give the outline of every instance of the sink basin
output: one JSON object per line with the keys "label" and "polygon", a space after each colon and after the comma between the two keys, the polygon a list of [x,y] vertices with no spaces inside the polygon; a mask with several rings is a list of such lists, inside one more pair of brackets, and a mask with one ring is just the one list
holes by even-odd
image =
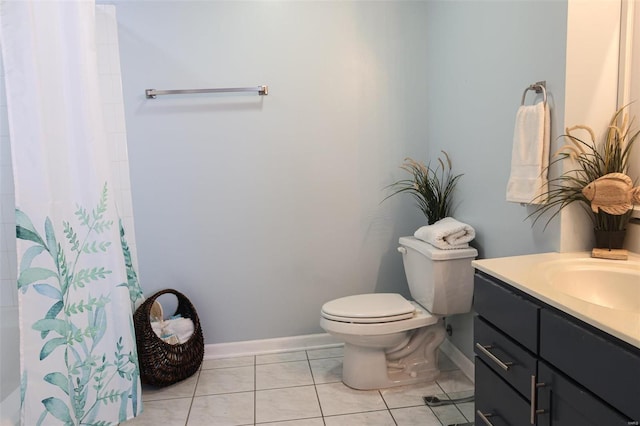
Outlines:
{"label": "sink basin", "polygon": [[636,262],[581,258],[547,262],[540,266],[546,277],[550,286],[556,291],[592,304],[612,309],[640,313],[640,265]]}

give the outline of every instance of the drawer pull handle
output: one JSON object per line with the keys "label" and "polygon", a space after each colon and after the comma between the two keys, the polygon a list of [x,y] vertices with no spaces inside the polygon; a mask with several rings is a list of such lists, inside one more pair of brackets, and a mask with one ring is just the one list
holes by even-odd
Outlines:
{"label": "drawer pull handle", "polygon": [[493,416],[493,414],[489,413],[483,413],[479,410],[477,410],[476,413],[480,419],[484,422],[486,426],[494,426],[488,418]]}
{"label": "drawer pull handle", "polygon": [[532,374],[531,379],[531,396],[530,400],[531,402],[530,409],[531,407],[530,414],[530,421],[531,425],[536,425],[536,415],[544,413],[546,411],[543,409],[536,409],[537,391],[536,393],[536,388],[545,386],[545,383],[536,383],[536,376]]}
{"label": "drawer pull handle", "polygon": [[487,356],[493,361],[501,368],[505,371],[508,371],[513,364],[513,362],[505,362],[501,360],[491,353],[492,352],[488,351],[494,347],[491,345],[481,345],[480,343],[476,343],[475,345],[477,349]]}

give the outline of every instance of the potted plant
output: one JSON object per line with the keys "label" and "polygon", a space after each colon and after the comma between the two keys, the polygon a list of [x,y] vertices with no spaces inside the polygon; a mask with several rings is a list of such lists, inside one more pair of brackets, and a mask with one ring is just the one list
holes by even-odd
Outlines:
{"label": "potted plant", "polygon": [[452,206],[452,194],[461,174],[455,175],[451,174],[452,164],[446,151],[442,151],[445,161],[439,156],[438,165],[435,169],[422,163],[406,157],[401,168],[412,175],[412,178],[398,181],[386,187],[395,191],[384,199],[400,193],[407,193],[412,195],[420,209],[426,217],[429,225],[447,217],[451,216]]}
{"label": "potted plant", "polygon": [[[549,168],[555,164],[567,160],[573,160],[574,168],[556,177],[549,180],[549,190],[540,196],[547,203],[541,205],[530,215],[535,217],[534,223],[547,212],[555,212],[548,220],[547,224],[565,207],[575,202],[584,207],[592,221],[596,237],[596,248],[621,248],[632,211],[632,205],[623,201],[633,201],[631,180],[627,175],[631,149],[639,135],[640,131],[631,130],[632,120],[624,113],[625,106],[617,110],[612,116],[602,144],[597,145],[594,131],[589,127],[581,124],[567,129],[564,138],[568,141],[555,155],[555,159],[550,163]],[[601,200],[595,198],[595,188],[600,189],[605,188],[615,196],[608,197],[606,206],[601,205]],[[576,136],[577,131],[583,131],[590,140]]]}

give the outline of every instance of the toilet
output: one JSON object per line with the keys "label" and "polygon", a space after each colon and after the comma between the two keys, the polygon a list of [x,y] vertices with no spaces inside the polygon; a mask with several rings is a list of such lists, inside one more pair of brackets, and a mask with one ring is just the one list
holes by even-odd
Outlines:
{"label": "toilet", "polygon": [[439,374],[438,363],[438,348],[445,338],[444,316],[470,312],[473,294],[473,268],[470,263],[477,255],[477,250],[471,247],[451,250],[442,250],[413,237],[400,237],[398,251],[402,254],[405,272],[413,301],[408,300],[399,294],[389,293],[362,294],[344,297],[327,302],[322,306],[320,324],[325,331],[344,342],[343,383],[354,389],[377,389],[423,382],[434,381]]}

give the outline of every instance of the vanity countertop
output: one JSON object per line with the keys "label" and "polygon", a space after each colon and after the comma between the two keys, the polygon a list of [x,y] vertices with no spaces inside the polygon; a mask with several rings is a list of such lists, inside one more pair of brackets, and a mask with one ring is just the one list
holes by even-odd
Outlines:
{"label": "vanity countertop", "polygon": [[571,253],[546,253],[477,260],[473,261],[472,265],[477,269],[493,276],[534,297],[640,349],[640,278],[637,283],[637,292],[634,283],[631,291],[622,296],[632,301],[632,306],[637,301],[638,308],[616,309],[589,302],[562,291],[552,284],[548,273],[559,265],[589,263],[590,267],[601,265],[605,268],[622,266],[633,272],[634,282],[636,273],[640,273],[640,255],[629,252],[629,260],[616,260],[592,259],[589,252],[575,252]]}

